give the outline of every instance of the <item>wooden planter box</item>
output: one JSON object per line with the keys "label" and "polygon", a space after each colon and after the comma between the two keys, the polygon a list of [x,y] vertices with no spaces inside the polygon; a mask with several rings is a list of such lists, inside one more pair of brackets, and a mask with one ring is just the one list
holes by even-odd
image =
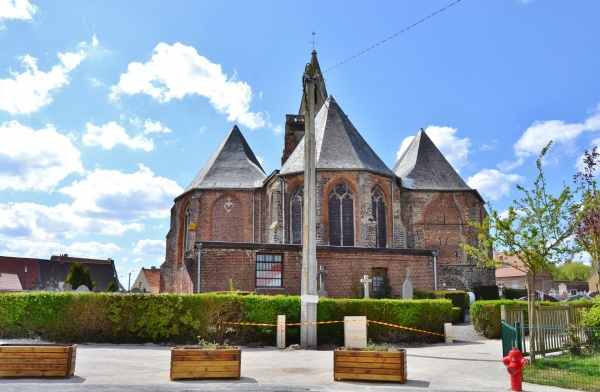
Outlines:
{"label": "wooden planter box", "polygon": [[69,378],[74,374],[75,368],[77,345],[43,344],[0,344],[0,376],[23,377],[41,376],[50,377],[62,377]]}
{"label": "wooden planter box", "polygon": [[196,379],[201,378],[231,378],[240,379],[241,357],[241,349],[217,349],[211,350],[199,348],[187,347],[176,347],[171,349],[171,359],[170,376],[171,380],[190,378]]}
{"label": "wooden planter box", "polygon": [[338,350],[334,350],[334,380],[337,381],[344,379],[349,380],[392,381],[402,383],[406,382],[407,376],[406,350],[402,349],[398,351],[371,351],[349,350]]}

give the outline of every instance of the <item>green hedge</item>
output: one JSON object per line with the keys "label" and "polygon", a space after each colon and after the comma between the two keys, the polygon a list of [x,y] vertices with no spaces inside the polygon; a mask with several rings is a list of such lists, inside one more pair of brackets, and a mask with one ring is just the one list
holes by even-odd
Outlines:
{"label": "green hedge", "polygon": [[496,300],[500,299],[499,294],[499,289],[497,285],[487,285],[485,286],[475,286],[473,291],[474,291],[476,301],[477,300]]}
{"label": "green hedge", "polygon": [[523,289],[505,288],[503,292],[504,298],[509,300],[522,298],[523,297],[527,297],[527,289]]}
{"label": "green hedge", "polygon": [[501,338],[501,305],[514,306],[522,305],[527,306],[527,301],[507,300],[494,300],[492,301],[475,301],[470,307],[471,322],[476,332],[482,333],[487,338]]}
{"label": "green hedge", "polygon": [[[0,294],[0,338],[40,338],[44,340],[59,342],[136,343],[150,342],[179,344],[196,342],[198,337],[208,340],[228,340],[240,345],[260,341],[268,345],[274,345],[276,340],[276,328],[269,326],[242,326],[234,323],[275,324],[279,314],[286,315],[286,323],[300,323],[300,298],[296,296],[267,296],[253,295],[243,296],[231,294],[171,295],[104,293],[57,293],[38,292],[15,294]],[[319,299],[317,321],[341,321],[346,316],[365,316],[371,320],[443,334],[443,324],[452,320],[452,303],[447,300],[418,300],[408,301],[389,299],[378,300],[350,299]],[[436,342],[444,339],[440,336],[421,333],[370,322],[368,330],[369,338],[377,342]],[[343,344],[343,323],[318,325],[318,344]],[[287,344],[299,342],[299,327],[287,327]]]}
{"label": "green hedge", "polygon": [[464,322],[467,309],[469,308],[470,300],[467,292],[460,290],[415,290],[413,294],[415,299],[448,299],[452,301],[452,307],[459,307],[461,310],[459,316],[459,321],[460,323]]}

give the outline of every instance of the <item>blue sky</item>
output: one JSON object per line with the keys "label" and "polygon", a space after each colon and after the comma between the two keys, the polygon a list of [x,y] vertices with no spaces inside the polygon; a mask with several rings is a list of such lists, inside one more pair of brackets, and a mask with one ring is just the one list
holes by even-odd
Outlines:
{"label": "blue sky", "polygon": [[[536,175],[535,158],[550,139],[554,141],[544,167],[552,191],[573,183],[573,176],[580,168],[583,151],[597,145],[600,138],[600,53],[598,49],[600,1],[507,0],[487,1],[463,0],[402,33],[395,34],[454,2],[449,0],[287,2],[281,1],[202,1],[0,0],[0,255],[48,258],[54,254],[115,260],[120,275],[162,263],[172,200],[183,192],[233,126],[237,124],[268,174],[280,167],[285,116],[299,111],[302,73],[313,48],[313,36],[328,90],[366,140],[391,169],[396,163],[401,149],[422,127],[465,180],[500,212],[520,195],[514,184],[530,187]],[[388,37],[392,38],[353,58]]]}

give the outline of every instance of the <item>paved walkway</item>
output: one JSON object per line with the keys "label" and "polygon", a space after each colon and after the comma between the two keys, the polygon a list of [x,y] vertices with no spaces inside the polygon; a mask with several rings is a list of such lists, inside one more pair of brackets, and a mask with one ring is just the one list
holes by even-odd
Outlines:
{"label": "paved walkway", "polygon": [[[288,392],[307,391],[510,391],[509,376],[502,362],[501,340],[484,340],[464,343],[407,346],[408,380],[403,384],[375,382],[333,381],[333,355],[331,351],[297,350],[280,350],[274,347],[258,348],[242,348],[241,380],[211,380],[169,381],[170,347],[149,344],[143,345],[108,345],[100,344],[78,345],[75,375],[69,379],[43,378],[0,378],[0,391],[155,391],[284,391]],[[523,383],[524,391],[552,392],[569,390],[559,388]],[[28,340],[5,340],[0,343],[36,343]]]}

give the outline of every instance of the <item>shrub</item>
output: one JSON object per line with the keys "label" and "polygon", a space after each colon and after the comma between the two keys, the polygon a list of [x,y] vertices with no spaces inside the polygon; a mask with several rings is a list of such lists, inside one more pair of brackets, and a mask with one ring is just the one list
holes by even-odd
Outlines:
{"label": "shrub", "polygon": [[481,333],[488,338],[501,338],[501,305],[506,305],[510,306],[519,305],[527,305],[527,301],[505,300],[495,300],[493,301],[477,301],[472,304],[470,308],[471,321],[475,331]]}
{"label": "shrub", "polygon": [[484,286],[474,286],[474,292],[476,300],[499,300],[499,290],[498,286],[494,285],[488,285]]}
{"label": "shrub", "polygon": [[[300,319],[300,298],[296,296],[274,296],[222,294],[183,295],[173,294],[159,295],[104,293],[39,293],[0,294],[0,338],[38,338],[57,342],[138,343],[151,342],[160,343],[191,344],[199,339],[210,341],[223,341],[227,339],[236,344],[261,341],[265,344],[274,345],[276,340],[276,329],[272,326],[245,326],[238,323],[275,324],[278,314],[287,315],[287,323],[298,323]],[[428,331],[443,335],[443,324],[452,321],[452,303],[448,300],[423,300],[327,299],[320,299],[317,311],[317,321],[342,321],[344,316],[363,315],[376,323],[371,323],[368,330],[369,338],[378,342],[437,342],[443,340],[442,336],[415,331]],[[343,344],[343,328],[342,322],[334,324],[322,324],[317,327],[320,344]],[[287,327],[286,336],[289,343],[299,340],[299,327]],[[381,323],[397,325],[408,329],[393,327]]]}
{"label": "shrub", "polygon": [[117,292],[117,286],[115,282],[110,282],[107,286],[106,292]]}
{"label": "shrub", "polygon": [[459,307],[461,310],[459,317],[459,321],[460,323],[464,322],[466,314],[466,310],[468,309],[470,302],[468,294],[464,291],[460,290],[415,290],[413,293],[414,298],[423,299],[441,299],[443,298],[452,300],[452,307]]}
{"label": "shrub", "polygon": [[452,324],[457,324],[460,322],[460,318],[461,308],[459,307],[453,307],[452,310]]}
{"label": "shrub", "polygon": [[522,298],[527,296],[527,289],[521,289],[505,288],[504,291],[504,298],[508,300],[517,299]]}

